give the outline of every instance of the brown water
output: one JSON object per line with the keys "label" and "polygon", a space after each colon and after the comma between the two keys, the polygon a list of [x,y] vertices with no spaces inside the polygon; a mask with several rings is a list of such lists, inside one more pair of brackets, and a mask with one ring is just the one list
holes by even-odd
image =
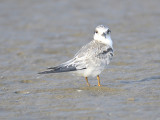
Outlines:
{"label": "brown water", "polygon": [[[36,0],[1,0],[0,3],[0,120],[39,120],[43,119],[48,120],[52,119],[83,120],[160,120],[160,33],[160,0],[125,0],[121,1],[115,0],[111,1],[107,0],[91,1],[79,0]],[[97,87],[97,82],[96,78],[89,78],[89,82],[91,83],[92,87],[87,87],[84,77],[74,76],[68,73],[44,75],[39,75],[36,73],[45,70],[45,68],[57,65],[70,59],[81,47],[92,39],[94,28],[100,24],[108,25],[112,32],[112,38],[114,43],[115,55],[113,60],[106,70],[100,76],[103,87]]]}

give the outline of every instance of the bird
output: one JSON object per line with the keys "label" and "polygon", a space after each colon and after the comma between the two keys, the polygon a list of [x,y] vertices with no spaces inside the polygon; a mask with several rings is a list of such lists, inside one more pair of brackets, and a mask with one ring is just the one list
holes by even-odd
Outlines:
{"label": "bird", "polygon": [[88,86],[90,86],[89,82],[88,81],[88,77],[97,77],[98,82],[98,86],[102,86],[100,83],[100,78],[99,76],[102,71],[107,68],[107,67],[114,55],[113,47],[113,43],[111,37],[111,30],[107,27],[103,25],[98,25],[95,29],[94,31],[93,40],[92,40],[87,44],[80,49],[75,55],[72,59],[66,62],[54,67],[49,67],[48,70],[41,72],[37,73],[40,74],[58,73],[67,72],[71,72],[78,75],[79,76],[83,76],[85,79]]}

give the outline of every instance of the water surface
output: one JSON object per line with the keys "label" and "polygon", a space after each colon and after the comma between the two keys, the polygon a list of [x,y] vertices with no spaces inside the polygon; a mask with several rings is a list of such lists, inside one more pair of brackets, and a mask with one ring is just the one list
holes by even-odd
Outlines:
{"label": "water surface", "polygon": [[[146,0],[136,0],[132,1],[124,0],[120,2],[119,0],[111,1],[106,0],[92,1],[84,1],[40,0],[36,1],[30,0],[25,1],[19,0],[1,0],[0,3],[0,64],[0,119],[7,120],[17,120],[64,119],[96,120],[94,119],[105,120],[160,120],[160,39],[159,34],[160,28],[159,24],[160,18],[160,2],[157,0],[152,1]],[[36,73],[42,71],[49,67],[54,66],[66,61],[73,57],[76,52],[85,44],[92,40],[94,28],[100,24],[108,25],[112,32],[112,37],[114,44],[115,55],[111,63],[105,71],[100,76],[103,87],[97,87],[97,82],[96,78],[88,78],[92,87],[87,87],[83,77],[74,76],[68,73],[44,75],[39,75]]]}

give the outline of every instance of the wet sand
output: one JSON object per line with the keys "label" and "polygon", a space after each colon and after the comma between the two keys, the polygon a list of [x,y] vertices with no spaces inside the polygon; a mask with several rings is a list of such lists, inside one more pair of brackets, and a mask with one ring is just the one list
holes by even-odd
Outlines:
{"label": "wet sand", "polygon": [[[97,1],[73,1],[44,0],[35,1],[29,0],[25,1],[19,0],[1,0],[0,3],[0,64],[0,119],[7,120],[39,120],[43,119],[48,120],[52,119],[57,120],[65,119],[66,120],[97,120],[160,120],[160,39],[159,34],[160,28],[159,24],[160,18],[160,2],[157,0],[151,1],[147,0],[121,1],[107,1],[103,0]],[[85,44],[92,40],[94,28],[100,24],[108,25],[112,32],[112,39],[114,43],[115,56],[107,69],[100,75],[102,87],[98,87],[96,78],[88,78],[92,87],[87,87],[84,78],[75,76],[69,73],[44,75],[38,75],[37,73],[44,70],[48,67],[54,66],[66,61],[73,57],[76,52]]]}

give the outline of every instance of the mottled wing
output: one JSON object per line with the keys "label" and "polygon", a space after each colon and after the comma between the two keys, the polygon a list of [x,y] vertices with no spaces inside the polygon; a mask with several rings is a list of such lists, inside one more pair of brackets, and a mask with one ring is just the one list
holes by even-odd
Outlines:
{"label": "mottled wing", "polygon": [[[60,65],[61,66],[65,67],[64,66],[67,68],[71,68],[72,66],[72,69],[70,71],[74,71],[86,69],[87,67],[87,59],[90,58],[92,52],[90,52],[94,50],[92,49],[95,49],[96,45],[95,47],[93,41],[91,41],[91,42],[84,46],[75,54],[74,58]],[[69,69],[67,70],[69,71]]]}
{"label": "mottled wing", "polygon": [[81,48],[76,54],[73,59],[70,60],[56,67],[52,67],[48,69],[52,69],[50,71],[46,71],[39,73],[41,74],[52,73],[65,72],[81,70],[86,69],[90,66],[94,65],[99,66],[103,63],[104,65],[109,64],[109,62],[111,58],[113,55],[113,50],[110,46],[106,46],[106,45],[95,41],[91,41],[91,42]]}
{"label": "mottled wing", "polygon": [[113,51],[112,47],[107,45],[94,40],[92,41],[85,46],[80,49],[75,56],[73,62],[75,65],[77,69],[88,68],[86,67],[93,66],[99,66],[103,65],[105,66],[109,63],[113,56]]}
{"label": "mottled wing", "polygon": [[91,41],[91,42],[84,46],[78,51],[74,57],[74,64],[76,64],[76,66],[78,69],[87,68],[88,67],[90,58],[94,55],[94,53],[98,50],[97,45],[95,42],[96,41]]}
{"label": "mottled wing", "polygon": [[92,45],[90,44],[92,43],[88,43],[88,44],[82,47],[77,53],[74,58],[58,66],[54,67],[47,68],[50,69],[50,70],[38,73],[41,74],[55,73],[64,72],[75,71],[79,70],[86,69],[86,58],[87,54],[86,52],[88,49],[89,51]]}

